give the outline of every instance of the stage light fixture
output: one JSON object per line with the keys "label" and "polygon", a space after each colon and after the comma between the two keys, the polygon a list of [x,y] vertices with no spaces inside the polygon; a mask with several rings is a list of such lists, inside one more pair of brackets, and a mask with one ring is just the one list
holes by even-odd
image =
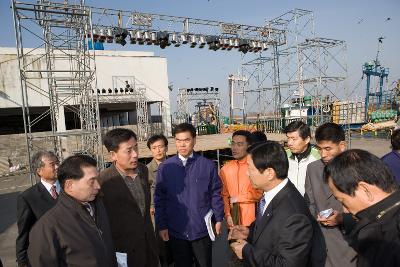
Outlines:
{"label": "stage light fixture", "polygon": [[108,94],[112,94],[112,89],[110,87],[108,90]]}
{"label": "stage light fixture", "polygon": [[136,32],[132,30],[129,31],[130,39],[130,44],[136,44],[136,40],[135,38]]}
{"label": "stage light fixture", "polygon": [[217,92],[218,92],[218,88],[214,88],[214,91]]}
{"label": "stage light fixture", "polygon": [[214,87],[210,87],[210,91],[214,91]]}
{"label": "stage light fixture", "polygon": [[239,39],[235,39],[234,42],[234,48],[239,48]]}
{"label": "stage light fixture", "polygon": [[151,38],[150,36],[152,44],[157,45],[158,45],[157,32],[151,32]]}
{"label": "stage light fixture", "polygon": [[97,89],[97,94],[100,94],[100,89]]}
{"label": "stage light fixture", "polygon": [[204,36],[200,36],[199,39],[199,48],[204,48],[204,47],[206,43],[206,38]]}
{"label": "stage light fixture", "polygon": [[107,39],[107,43],[113,43],[114,36],[113,34],[113,30],[111,29],[107,29],[106,32]]}
{"label": "stage light fixture", "polygon": [[197,37],[195,35],[191,35],[190,38],[190,47],[193,48],[197,45]]}
{"label": "stage light fixture", "polygon": [[232,50],[233,47],[234,49],[234,40],[233,39],[229,39],[228,41],[229,47],[228,45],[227,50],[230,50],[228,51]]}
{"label": "stage light fixture", "polygon": [[181,34],[180,39],[182,44],[187,44],[188,43],[188,39],[186,34]]}
{"label": "stage light fixture", "polygon": [[118,88],[114,88],[114,93],[117,94],[118,92]]}
{"label": "stage light fixture", "polygon": [[122,93],[124,92],[124,89],[122,88],[120,88],[119,92]]}
{"label": "stage light fixture", "polygon": [[221,47],[220,46],[219,40],[217,36],[209,36],[205,39],[207,40],[207,44],[209,45],[209,49],[212,50],[216,51],[217,50]]}
{"label": "stage light fixture", "polygon": [[131,87],[129,90],[130,93],[133,93],[134,91],[133,87],[132,89]]}
{"label": "stage light fixture", "polygon": [[173,34],[172,32],[171,38],[171,42],[172,44],[176,44],[178,41],[179,43],[178,36],[175,32]]}
{"label": "stage light fixture", "polygon": [[102,90],[102,94],[106,94],[106,89],[103,88]]}
{"label": "stage light fixture", "polygon": [[169,35],[168,33],[164,31],[165,32],[158,32],[158,41],[161,49],[165,49],[166,47],[167,45],[168,47],[169,41]]}
{"label": "stage light fixture", "polygon": [[268,43],[264,42],[263,44],[262,42],[262,48],[264,51],[268,49]]}
{"label": "stage light fixture", "polygon": [[97,42],[99,37],[99,33],[98,29],[94,28],[92,31],[93,38],[93,42]]}
{"label": "stage light fixture", "polygon": [[107,38],[105,29],[103,28],[102,27],[99,31],[99,40],[102,44],[103,43],[105,42]]}
{"label": "stage light fixture", "polygon": [[126,43],[126,41],[125,40],[129,33],[128,32],[126,29],[118,28],[116,28],[115,33],[115,42],[122,45],[123,47]]}
{"label": "stage light fixture", "polygon": [[243,53],[245,54],[249,51],[250,47],[247,40],[242,39],[242,40],[239,41],[239,49],[238,51]]}
{"label": "stage light fixture", "polygon": [[153,33],[149,32],[144,32],[144,39],[147,45],[152,45],[152,41],[151,34]]}

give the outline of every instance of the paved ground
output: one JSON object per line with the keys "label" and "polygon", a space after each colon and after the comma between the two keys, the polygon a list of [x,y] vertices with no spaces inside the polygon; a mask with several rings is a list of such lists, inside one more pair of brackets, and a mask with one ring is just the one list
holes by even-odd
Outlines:
{"label": "paved ground", "polygon": [[[15,240],[17,232],[16,219],[16,200],[19,193],[29,187],[30,183],[27,173],[20,175],[4,177],[0,177],[0,257],[5,267],[12,267],[16,266],[15,259]],[[351,140],[351,147],[365,149],[375,154],[380,157],[390,151],[390,144],[389,140],[371,139],[364,138],[364,139]],[[223,233],[214,243],[213,254],[213,266],[221,267],[226,266],[227,260],[231,254],[226,241],[227,232],[225,227]],[[280,135],[273,138],[269,139],[279,139]],[[225,135],[222,139],[226,139]]]}

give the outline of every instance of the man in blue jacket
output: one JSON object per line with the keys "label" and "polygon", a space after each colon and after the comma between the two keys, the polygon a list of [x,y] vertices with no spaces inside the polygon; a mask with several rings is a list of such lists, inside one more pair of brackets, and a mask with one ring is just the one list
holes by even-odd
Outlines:
{"label": "man in blue jacket", "polygon": [[197,267],[211,267],[212,263],[212,247],[204,217],[211,210],[214,214],[216,234],[220,234],[221,228],[221,223],[224,214],[223,207],[223,202],[221,196],[221,183],[215,164],[210,160],[205,158],[198,154],[194,153],[194,146],[196,142],[196,130],[191,124],[183,123],[176,127],[175,134],[175,138],[178,155],[169,158],[160,165],[158,171],[156,181],[156,186],[154,198],[155,210],[155,221],[161,238],[165,241],[169,241],[170,243],[176,267],[183,267],[192,266],[194,261]]}

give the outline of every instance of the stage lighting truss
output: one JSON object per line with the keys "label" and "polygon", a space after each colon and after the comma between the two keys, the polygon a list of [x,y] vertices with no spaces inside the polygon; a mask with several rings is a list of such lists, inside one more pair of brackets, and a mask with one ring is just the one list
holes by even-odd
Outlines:
{"label": "stage lighting truss", "polygon": [[114,42],[123,45],[126,43],[125,39],[128,35],[131,44],[148,45],[158,45],[163,49],[172,44],[175,48],[187,44],[192,48],[204,48],[207,44],[209,49],[214,51],[221,50],[229,51],[235,49],[243,53],[252,52],[257,53],[266,50],[271,46],[278,46],[286,44],[286,32],[287,31],[269,26],[254,26],[185,17],[180,17],[109,9],[90,7],[92,14],[94,23],[92,32],[93,40],[108,43]]}

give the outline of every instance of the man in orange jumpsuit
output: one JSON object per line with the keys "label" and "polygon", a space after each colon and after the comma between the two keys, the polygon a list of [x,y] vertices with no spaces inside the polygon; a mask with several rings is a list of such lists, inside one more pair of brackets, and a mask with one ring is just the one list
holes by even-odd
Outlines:
{"label": "man in orange jumpsuit", "polygon": [[256,204],[262,196],[262,192],[253,188],[248,175],[248,168],[246,158],[251,136],[250,132],[242,130],[240,130],[233,133],[232,138],[231,148],[234,159],[226,164],[221,168],[220,175],[223,185],[222,194],[225,216],[229,229],[235,225],[249,226],[256,219]]}

